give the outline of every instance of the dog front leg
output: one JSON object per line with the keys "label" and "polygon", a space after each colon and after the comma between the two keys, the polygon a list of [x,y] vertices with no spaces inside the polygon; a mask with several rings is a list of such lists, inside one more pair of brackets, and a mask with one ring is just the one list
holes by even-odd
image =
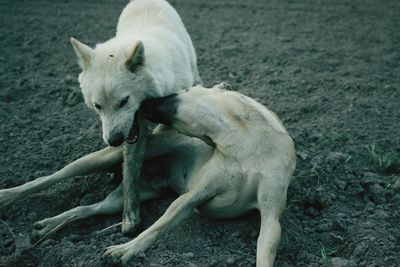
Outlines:
{"label": "dog front leg", "polygon": [[141,220],[140,215],[140,208],[138,188],[138,179],[140,178],[141,170],[145,155],[148,130],[148,125],[141,114],[139,114],[140,133],[137,141],[133,144],[125,143],[123,151],[124,158],[123,167],[123,179],[122,183],[123,189],[123,204],[122,227],[122,233],[127,234],[132,233],[136,225],[140,224]]}
{"label": "dog front leg", "polygon": [[122,148],[120,147],[115,148],[111,147],[108,147],[87,155],[74,161],[60,170],[51,175],[38,178],[19,186],[12,188],[0,190],[0,213],[16,201],[29,195],[40,191],[46,189],[55,183],[67,178],[72,178],[70,177],[85,175],[108,168],[117,163],[122,161]]}
{"label": "dog front leg", "polygon": [[181,222],[192,214],[194,209],[200,204],[210,198],[209,192],[206,190],[199,190],[199,192],[189,192],[180,196],[170,205],[166,211],[154,224],[131,241],[120,245],[112,246],[108,247],[104,255],[106,257],[114,264],[120,264],[125,265],[131,258],[139,253],[143,252],[147,249],[164,233]]}

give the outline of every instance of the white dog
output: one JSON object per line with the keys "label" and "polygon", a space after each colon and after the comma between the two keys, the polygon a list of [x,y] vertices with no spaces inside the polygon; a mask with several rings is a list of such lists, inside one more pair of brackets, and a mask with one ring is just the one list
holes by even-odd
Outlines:
{"label": "white dog", "polygon": [[78,76],[86,104],[99,113],[102,123],[104,141],[112,146],[118,146],[125,140],[129,138],[129,132],[133,123],[133,115],[137,110],[142,100],[152,97],[158,97],[167,95],[200,82],[196,62],[196,55],[190,38],[179,16],[173,8],[165,0],[134,0],[127,5],[120,16],[115,37],[102,44],[97,44],[94,50],[72,38],[71,40],[83,72]]}
{"label": "white dog", "polygon": [[148,249],[158,237],[185,219],[195,210],[205,216],[221,218],[228,218],[240,215],[252,209],[259,209],[261,216],[261,227],[257,245],[257,266],[273,266],[281,232],[279,219],[285,207],[287,191],[295,166],[296,157],[292,140],[275,114],[259,103],[239,93],[225,90],[225,84],[208,89],[198,86],[170,96],[143,101],[142,110],[150,120],[168,125],[185,135],[199,138],[213,148],[212,154],[205,148],[203,153],[199,153],[194,162],[190,164],[190,171],[180,175],[171,175],[169,184],[181,196],[173,202],[160,219],[130,242],[108,248],[105,254],[118,263],[125,264],[135,255]]}
{"label": "white dog", "polygon": [[[124,207],[122,231],[126,233],[131,231],[140,221],[137,186],[136,185],[143,159],[145,143],[147,134],[139,135],[138,125],[144,123],[137,116],[134,120],[134,115],[137,111],[141,102],[145,99],[164,96],[200,83],[200,79],[197,68],[196,57],[192,42],[177,12],[165,0],[134,0],[127,5],[120,16],[115,37],[104,43],[98,45],[93,49],[72,38],[71,42],[78,57],[82,72],[79,76],[79,80],[86,104],[100,115],[102,123],[104,141],[111,146],[119,146],[125,141],[130,144],[137,142],[134,146],[126,145],[124,156],[124,174],[123,185],[125,202]],[[147,129],[142,124],[142,131]]]}

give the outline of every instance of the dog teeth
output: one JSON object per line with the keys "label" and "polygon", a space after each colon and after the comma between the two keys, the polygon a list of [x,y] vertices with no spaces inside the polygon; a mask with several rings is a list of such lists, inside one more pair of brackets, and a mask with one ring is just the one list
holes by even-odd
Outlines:
{"label": "dog teeth", "polygon": [[127,137],[129,138],[125,141],[130,144],[131,144],[136,142],[138,138],[138,137],[136,134],[133,138],[132,138]]}

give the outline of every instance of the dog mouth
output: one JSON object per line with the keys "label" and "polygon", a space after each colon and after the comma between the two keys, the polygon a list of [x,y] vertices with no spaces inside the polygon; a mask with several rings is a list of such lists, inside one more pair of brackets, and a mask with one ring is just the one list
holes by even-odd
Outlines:
{"label": "dog mouth", "polygon": [[139,136],[140,132],[139,121],[139,117],[138,112],[140,111],[136,111],[135,113],[133,122],[131,127],[127,138],[126,141],[128,144],[132,144],[136,142]]}

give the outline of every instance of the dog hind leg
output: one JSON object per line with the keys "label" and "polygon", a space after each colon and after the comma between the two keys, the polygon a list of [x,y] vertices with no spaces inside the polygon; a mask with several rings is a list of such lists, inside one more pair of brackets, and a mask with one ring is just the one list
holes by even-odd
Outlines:
{"label": "dog hind leg", "polygon": [[[35,223],[33,232],[31,237],[35,240],[42,238],[51,233],[53,233],[70,223],[90,217],[98,215],[110,215],[120,213],[123,208],[123,193],[122,186],[121,184],[103,200],[97,203],[85,206],[79,206],[53,217],[44,219]],[[154,188],[153,182],[158,179],[150,176],[151,177],[141,177],[138,184],[138,197],[139,202],[145,201],[163,196],[167,182],[163,185],[157,188]],[[143,169],[150,168],[154,170],[154,165],[146,166]],[[165,180],[158,178],[162,183]]]}
{"label": "dog hind leg", "polygon": [[120,147],[115,148],[111,147],[108,147],[101,150],[94,152],[76,160],[66,166],[60,170],[51,175],[38,178],[17,187],[0,190],[0,213],[16,201],[32,194],[48,188],[52,185],[62,180],[76,176],[86,175],[98,171],[106,169],[121,161],[122,163],[122,148]]}
{"label": "dog hind leg", "polygon": [[278,245],[280,240],[281,230],[279,219],[274,216],[266,215],[261,214],[261,226],[259,236],[257,242],[257,267],[273,267],[273,265]]}
{"label": "dog hind leg", "polygon": [[281,228],[279,220],[285,206],[286,201],[287,187],[282,186],[282,187],[271,188],[259,186],[264,190],[267,188],[268,192],[262,192],[259,194],[258,201],[261,218],[261,224],[259,236],[257,242],[257,267],[273,267],[274,262],[281,235]]}
{"label": "dog hind leg", "polygon": [[79,206],[53,217],[44,219],[35,223],[34,224],[34,229],[32,233],[32,239],[37,240],[45,236],[50,233],[54,232],[60,229],[66,225],[72,222],[84,219],[92,216],[99,215],[108,215],[115,214],[122,211],[123,200],[122,195],[122,187],[120,184],[116,189],[109,194],[105,199],[97,203],[91,205],[83,206]]}

